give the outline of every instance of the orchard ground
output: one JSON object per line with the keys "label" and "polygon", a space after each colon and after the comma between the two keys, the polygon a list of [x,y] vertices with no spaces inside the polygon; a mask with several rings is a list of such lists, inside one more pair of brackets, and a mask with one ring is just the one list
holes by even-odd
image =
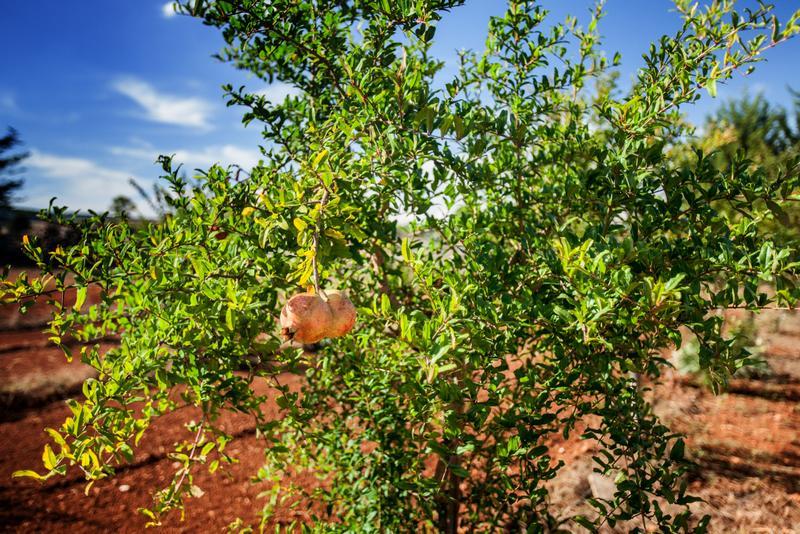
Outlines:
{"label": "orchard ground", "polygon": [[[687,434],[687,450],[699,466],[689,479],[692,492],[706,500],[693,506],[698,514],[712,514],[712,533],[800,532],[800,315],[794,312],[764,312],[757,321],[769,372],[757,376],[732,380],[727,393],[716,396],[690,378],[670,370],[652,394],[657,413],[676,430]],[[167,456],[174,443],[190,437],[183,425],[199,415],[187,408],[158,420],[146,434],[133,462],[119,469],[116,478],[97,482],[85,496],[83,479],[74,472],[41,485],[33,481],[10,478],[17,469],[41,469],[41,450],[47,439],[43,428],[58,427],[70,412],[63,399],[80,396],[80,385],[93,371],[77,361],[68,364],[59,348],[48,345],[47,336],[41,332],[49,310],[38,305],[22,318],[11,306],[0,310],[0,392],[3,405],[0,420],[0,530],[10,532],[143,532],[146,519],[136,509],[151,505],[151,492],[168,484],[176,467]],[[237,517],[247,524],[257,523],[264,500],[257,496],[267,488],[249,482],[262,463],[262,449],[252,422],[247,416],[228,414],[223,417],[225,430],[237,437],[228,449],[240,462],[213,476],[198,468],[195,481],[205,494],[189,500],[183,522],[178,512],[165,517],[163,532],[222,532]],[[577,439],[551,443],[551,453],[568,464],[550,487],[553,509],[565,516],[590,511],[585,501],[603,483],[592,475],[591,442]],[[309,520],[308,511],[302,506],[277,507],[272,523],[284,525]],[[294,484],[315,484],[315,477],[308,475],[295,477]],[[284,382],[298,381],[297,376],[285,375],[278,378]],[[267,413],[278,415],[276,405],[265,406]],[[256,386],[268,393],[269,387],[265,380]]]}

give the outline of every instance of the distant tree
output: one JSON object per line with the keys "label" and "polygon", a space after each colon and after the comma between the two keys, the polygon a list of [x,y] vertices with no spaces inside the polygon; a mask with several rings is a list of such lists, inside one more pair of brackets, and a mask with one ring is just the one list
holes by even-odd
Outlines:
{"label": "distant tree", "polygon": [[742,97],[730,100],[708,117],[704,134],[701,141],[705,148],[718,151],[718,156],[725,167],[730,167],[739,155],[743,155],[756,164],[772,166],[778,163],[797,143],[797,139],[793,140],[794,132],[788,120],[787,111],[779,106],[772,105],[761,93],[754,96],[746,94]]}
{"label": "distant tree", "polygon": [[[130,177],[129,183],[138,193],[156,215],[157,219],[161,219],[170,212],[169,200],[170,196],[166,188],[158,184],[153,184],[152,193],[148,192],[145,188],[134,179]],[[185,173],[181,176],[185,180]]]}
{"label": "distant tree", "polygon": [[786,150],[791,150],[796,153],[800,152],[800,92],[794,90],[790,88],[789,90],[793,97],[793,110],[780,110],[778,114],[778,131],[779,138]]}
{"label": "distant tree", "polygon": [[134,213],[138,211],[136,204],[128,197],[123,195],[121,195],[114,197],[109,209],[112,216],[119,218],[125,218],[129,217]]}
{"label": "distant tree", "polygon": [[[760,93],[753,95],[746,93],[723,103],[707,117],[702,132],[695,142],[676,145],[677,163],[687,169],[692,168],[695,149],[707,153],[721,174],[727,176],[762,173],[769,190],[779,192],[782,187],[781,176],[796,173],[800,167],[800,94],[790,90],[795,99],[792,111],[772,102]],[[756,223],[763,234],[783,247],[800,239],[800,209],[795,202],[788,202],[781,206],[769,200],[751,197],[738,206],[716,203],[713,207],[731,221],[745,222],[753,212],[766,209],[772,212],[775,217],[761,219]],[[736,372],[744,374],[762,373],[767,369],[765,361],[761,358],[754,313],[725,320],[727,335],[733,348],[748,352],[747,366]],[[695,375],[701,382],[709,380],[700,363],[700,344],[694,336],[677,351],[676,362],[680,371]]]}
{"label": "distant tree", "polygon": [[[796,172],[800,165],[800,105],[800,94],[793,91],[794,104],[791,110],[770,102],[761,94],[743,96],[729,100],[707,118],[704,131],[694,146],[712,154],[712,160],[720,171],[727,174],[758,171],[765,174],[769,188],[775,190],[788,187],[779,178],[787,172]],[[793,201],[782,207],[770,202],[765,204],[781,221],[780,225],[767,219],[759,223],[780,242],[800,237],[800,210]],[[759,199],[748,199],[751,205],[739,208],[739,216],[743,209],[749,211],[761,204]],[[732,218],[739,217],[730,212]]]}
{"label": "distant tree", "polygon": [[8,127],[8,133],[0,138],[0,208],[9,208],[11,203],[13,192],[20,188],[23,183],[23,179],[14,179],[13,176],[17,175],[22,171],[19,167],[20,163],[30,155],[26,152],[20,152],[9,154],[7,153],[21,144],[18,133],[14,128]]}

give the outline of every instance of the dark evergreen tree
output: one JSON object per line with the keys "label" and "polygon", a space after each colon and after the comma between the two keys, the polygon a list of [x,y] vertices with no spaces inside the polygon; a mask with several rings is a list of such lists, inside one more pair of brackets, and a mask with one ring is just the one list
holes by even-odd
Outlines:
{"label": "dark evergreen tree", "polygon": [[9,153],[21,144],[18,133],[14,128],[9,127],[6,135],[0,137],[0,208],[6,208],[10,207],[14,191],[18,190],[23,184],[23,180],[18,178],[13,178],[20,174],[22,170],[20,167],[21,162],[29,156],[29,153],[23,152]]}

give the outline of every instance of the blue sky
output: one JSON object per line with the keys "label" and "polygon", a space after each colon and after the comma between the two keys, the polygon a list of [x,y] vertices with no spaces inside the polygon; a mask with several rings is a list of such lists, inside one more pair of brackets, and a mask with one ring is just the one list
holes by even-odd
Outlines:
{"label": "blue sky", "polygon": [[[15,126],[32,156],[26,163],[25,184],[20,205],[37,208],[44,207],[52,196],[71,208],[105,210],[115,195],[128,195],[144,207],[127,181],[131,176],[146,187],[157,178],[159,170],[153,163],[159,153],[173,153],[189,169],[207,167],[214,163],[252,165],[259,159],[260,132],[256,123],[245,129],[240,122],[241,110],[225,106],[220,87],[223,83],[242,84],[281,99],[288,88],[279,84],[271,86],[210,57],[224,44],[217,30],[203,26],[198,19],[174,15],[166,0],[109,1],[105,0],[5,1],[0,27],[0,127]],[[622,82],[632,79],[650,42],[677,29],[680,22],[669,0],[608,0],[606,18],[600,23],[607,51],[622,53]],[[800,38],[770,51],[751,77],[736,79],[719,90],[721,100],[746,91],[761,92],[775,102],[789,104],[787,85],[800,89]],[[459,48],[481,49],[489,16],[503,12],[504,0],[470,0],[445,17],[437,33],[436,54],[452,63]],[[584,0],[542,0],[542,4],[553,11],[554,20],[570,12],[586,19],[589,3]],[[686,111],[691,119],[699,122],[718,103],[708,97]],[[778,14],[784,18],[800,6],[799,0],[777,0]]]}

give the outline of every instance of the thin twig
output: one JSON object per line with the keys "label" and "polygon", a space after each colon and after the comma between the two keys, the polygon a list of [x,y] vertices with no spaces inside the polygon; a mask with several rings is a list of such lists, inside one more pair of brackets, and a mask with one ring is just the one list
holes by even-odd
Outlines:
{"label": "thin twig", "polygon": [[317,259],[320,233],[320,229],[321,215],[324,208],[327,203],[329,195],[328,188],[323,188],[323,195],[320,201],[319,211],[317,215],[313,237],[313,254],[312,258],[313,276],[313,280],[316,294],[323,296],[320,290],[319,279],[318,264]]}
{"label": "thin twig", "polygon": [[188,458],[188,462],[182,473],[180,478],[177,483],[175,487],[177,491],[179,491],[187,475],[191,468],[191,464],[194,458],[194,456],[202,436],[203,428],[204,430],[205,418],[200,424],[196,433],[192,447]]}

